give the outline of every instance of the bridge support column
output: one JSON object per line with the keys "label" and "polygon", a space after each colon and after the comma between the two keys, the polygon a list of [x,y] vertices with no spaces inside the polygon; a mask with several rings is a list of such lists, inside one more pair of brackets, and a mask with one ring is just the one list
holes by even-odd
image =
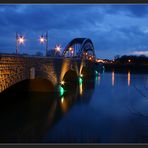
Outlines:
{"label": "bridge support column", "polygon": [[30,70],[30,79],[35,79],[35,68],[33,66]]}

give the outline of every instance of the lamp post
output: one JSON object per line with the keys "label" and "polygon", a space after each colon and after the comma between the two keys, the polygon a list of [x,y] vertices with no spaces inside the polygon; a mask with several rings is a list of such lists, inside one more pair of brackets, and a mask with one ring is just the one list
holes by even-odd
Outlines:
{"label": "lamp post", "polygon": [[18,34],[16,32],[16,54],[18,54],[18,40],[17,42],[18,38]]}
{"label": "lamp post", "polygon": [[48,30],[46,33],[46,55],[47,57],[48,47]]}
{"label": "lamp post", "polygon": [[39,38],[40,42],[40,43],[44,44],[46,41],[46,48],[45,46],[46,54],[45,54],[47,57],[48,47],[48,32],[45,33],[47,34],[40,36],[40,40]]}
{"label": "lamp post", "polygon": [[61,53],[61,46],[60,45],[56,45],[55,50],[55,56],[57,52]]}
{"label": "lamp post", "polygon": [[18,54],[19,46],[19,44],[24,44],[25,38],[24,40],[24,36],[17,35],[19,34],[17,32],[16,34],[16,54]]}
{"label": "lamp post", "polygon": [[43,35],[41,36],[40,37],[40,43],[44,43],[45,41],[45,39]]}

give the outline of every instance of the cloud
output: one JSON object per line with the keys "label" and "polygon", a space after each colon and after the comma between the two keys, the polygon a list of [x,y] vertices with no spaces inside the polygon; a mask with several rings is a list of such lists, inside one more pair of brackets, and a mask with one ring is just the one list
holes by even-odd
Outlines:
{"label": "cloud", "polygon": [[141,17],[139,18],[144,17],[148,16],[148,5],[140,4],[142,5],[138,4],[140,5],[128,5],[127,8],[131,13],[132,15],[136,17]]}
{"label": "cloud", "polygon": [[148,56],[148,51],[135,51],[130,54],[137,55],[144,55]]}
{"label": "cloud", "polygon": [[40,35],[48,30],[49,36],[49,48],[53,48],[56,43],[60,43],[63,48],[74,38],[79,37],[85,37],[89,38],[93,41],[96,51],[98,57],[102,55],[104,57],[114,57],[115,54],[135,51],[140,50],[142,51],[147,50],[148,44],[147,40],[148,36],[147,31],[147,19],[148,5],[129,5],[123,4],[119,5],[101,4],[40,4],[27,4],[5,5],[1,4],[0,7],[0,34],[1,32],[0,41],[0,52],[10,52],[15,51],[15,32],[25,35],[26,40],[25,47],[22,46],[20,52],[25,52],[34,53],[39,50],[44,51],[44,47],[39,44],[38,39]]}
{"label": "cloud", "polygon": [[123,14],[131,17],[144,17],[148,16],[148,5],[146,4],[111,4],[113,5],[108,5],[106,6],[107,10],[106,8],[106,13],[115,14],[121,14],[119,15]]}

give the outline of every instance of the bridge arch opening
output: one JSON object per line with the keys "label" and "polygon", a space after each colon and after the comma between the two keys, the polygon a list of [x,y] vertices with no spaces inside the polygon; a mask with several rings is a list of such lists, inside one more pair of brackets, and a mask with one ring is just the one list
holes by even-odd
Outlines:
{"label": "bridge arch opening", "polygon": [[29,91],[44,92],[54,92],[55,90],[53,83],[49,80],[40,78],[37,78],[29,80]]}
{"label": "bridge arch opening", "polygon": [[63,78],[64,84],[64,86],[63,86],[65,90],[69,89],[67,90],[71,90],[75,88],[76,88],[79,83],[78,79],[78,75],[77,75],[76,71],[72,70],[70,70],[66,72]]}
{"label": "bridge arch opening", "polygon": [[89,79],[93,79],[95,74],[95,70],[93,68],[87,67],[84,66],[81,71],[82,76],[83,74],[83,79],[85,80]]}
{"label": "bridge arch opening", "polygon": [[54,92],[55,90],[54,86],[52,82],[46,79],[38,78],[34,79],[28,79],[21,81],[17,83],[16,83],[5,90],[4,89],[4,93],[5,91],[10,92],[8,91],[12,92],[16,92],[20,93],[21,91],[28,92]]}

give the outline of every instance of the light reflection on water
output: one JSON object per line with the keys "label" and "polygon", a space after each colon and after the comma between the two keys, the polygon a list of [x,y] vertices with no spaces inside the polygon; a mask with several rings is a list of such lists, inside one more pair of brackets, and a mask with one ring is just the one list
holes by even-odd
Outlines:
{"label": "light reflection on water", "polygon": [[130,75],[131,77],[130,71],[128,71],[128,86],[130,86],[131,82],[131,80]]}
{"label": "light reflection on water", "polygon": [[[14,94],[14,93],[7,95],[9,102],[5,101],[1,101],[1,108],[0,115],[1,113],[0,134],[0,142],[43,142],[48,143],[55,142],[74,142],[85,143],[89,142],[94,143],[148,143],[148,74],[131,74],[129,70],[127,74],[118,74],[113,71],[110,73],[106,73],[98,75],[92,80],[83,81],[77,88],[73,88],[65,93],[61,97],[55,94],[43,93]],[[4,100],[6,96],[2,95]],[[11,98],[14,97],[14,100]]]}
{"label": "light reflection on water", "polygon": [[114,86],[115,82],[115,74],[113,69],[112,74],[112,86]]}

